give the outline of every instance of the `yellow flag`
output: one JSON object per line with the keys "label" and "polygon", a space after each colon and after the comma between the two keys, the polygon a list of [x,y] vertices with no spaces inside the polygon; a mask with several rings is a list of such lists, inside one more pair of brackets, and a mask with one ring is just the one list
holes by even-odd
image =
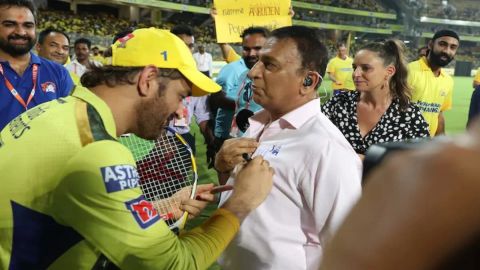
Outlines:
{"label": "yellow flag", "polygon": [[217,11],[217,14],[215,19],[217,42],[222,43],[234,43],[243,41],[240,36],[244,29],[253,26],[260,26],[265,27],[271,30],[285,26],[292,26],[292,21],[288,11],[291,5],[291,0],[215,0],[214,5]]}

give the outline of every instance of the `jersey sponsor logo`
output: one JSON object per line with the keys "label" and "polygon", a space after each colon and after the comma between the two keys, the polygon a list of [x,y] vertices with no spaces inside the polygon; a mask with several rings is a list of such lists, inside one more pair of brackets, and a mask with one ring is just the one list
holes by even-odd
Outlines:
{"label": "jersey sponsor logo", "polygon": [[143,195],[135,199],[125,202],[127,208],[132,214],[135,220],[141,228],[145,229],[149,227],[158,221],[160,217],[155,209],[152,204],[145,199]]}
{"label": "jersey sponsor logo", "polygon": [[22,117],[22,115],[20,115],[15,118],[8,124],[9,130],[13,138],[17,139],[21,137],[25,131],[30,129],[31,128],[28,124]]}
{"label": "jersey sponsor logo", "polygon": [[41,87],[44,93],[49,93],[47,92],[55,93],[56,91],[56,87],[55,83],[51,82],[46,82],[41,84]]}
{"label": "jersey sponsor logo", "polygon": [[100,168],[105,186],[108,193],[120,191],[122,190],[134,188],[139,186],[139,176],[135,167],[131,165],[117,165],[113,166],[104,167]]}
{"label": "jersey sponsor logo", "polygon": [[436,103],[432,103],[419,101],[419,102],[416,103],[418,107],[419,107],[422,112],[431,113],[439,113],[440,111],[441,104]]}

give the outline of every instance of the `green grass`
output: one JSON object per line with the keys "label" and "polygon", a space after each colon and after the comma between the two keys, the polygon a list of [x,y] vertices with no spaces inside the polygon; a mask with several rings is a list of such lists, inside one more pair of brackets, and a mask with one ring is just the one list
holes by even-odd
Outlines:
{"label": "green grass", "polygon": [[451,135],[460,133],[465,130],[470,102],[471,95],[473,91],[472,83],[474,79],[471,77],[454,77],[453,108],[445,113],[446,123],[446,130],[447,134]]}
{"label": "green grass", "polygon": [[[454,81],[453,108],[445,113],[446,123],[446,132],[451,135],[459,133],[465,130],[471,94],[473,90],[472,85],[473,77],[454,77]],[[206,153],[206,149],[203,143],[203,138],[196,124],[192,125],[192,126],[192,132],[195,136],[197,145],[197,153],[196,157],[197,161],[199,178],[199,183],[213,183],[218,184],[216,171],[207,168],[205,151]],[[195,219],[188,222],[187,229],[195,226],[203,222],[216,209],[216,205],[212,204],[203,211],[203,213]],[[331,82],[327,79],[322,85],[319,91],[319,94],[323,102],[327,100],[331,95]],[[215,264],[209,270],[217,270],[221,268]]]}

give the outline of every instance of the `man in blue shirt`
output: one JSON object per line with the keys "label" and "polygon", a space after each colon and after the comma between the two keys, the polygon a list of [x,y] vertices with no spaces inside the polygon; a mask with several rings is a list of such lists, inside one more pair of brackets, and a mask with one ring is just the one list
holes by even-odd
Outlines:
{"label": "man in blue shirt", "polygon": [[66,69],[58,64],[39,57],[29,51],[35,46],[36,38],[35,30],[36,26],[36,11],[33,2],[29,0],[5,0],[0,2],[0,130],[4,128],[13,118],[25,111],[39,104],[61,97],[67,96],[71,91],[73,87],[73,83]]}
{"label": "man in blue shirt", "polygon": [[[215,152],[218,152],[225,140],[230,138],[230,132],[232,127],[232,123],[237,107],[236,101],[238,96],[242,89],[251,85],[250,79],[247,76],[248,71],[259,61],[258,53],[264,44],[269,33],[268,29],[261,27],[249,27],[242,32],[242,46],[243,50],[241,59],[230,63],[222,68],[216,80],[217,83],[222,87],[222,91],[210,95],[209,105],[213,111],[217,108],[215,117],[214,132],[215,141],[214,142]],[[219,183],[223,183],[228,179],[228,175],[218,171]]]}
{"label": "man in blue shirt", "polygon": [[215,123],[214,133],[218,150],[225,139],[230,138],[230,131],[236,107],[236,102],[239,92],[246,86],[250,85],[250,81],[246,75],[251,68],[255,65],[258,60],[258,52],[262,47],[268,35],[268,30],[262,27],[248,27],[242,34],[242,59],[231,63],[222,68],[216,80],[217,83],[222,86],[222,91],[211,96],[210,101],[215,105],[211,107],[218,107]]}

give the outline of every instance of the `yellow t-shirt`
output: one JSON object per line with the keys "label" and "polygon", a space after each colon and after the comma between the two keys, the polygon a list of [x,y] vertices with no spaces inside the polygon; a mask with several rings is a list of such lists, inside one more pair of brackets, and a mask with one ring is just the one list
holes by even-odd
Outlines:
{"label": "yellow t-shirt", "polygon": [[105,63],[105,59],[102,55],[98,55],[96,56],[91,56],[91,60],[92,59],[102,64],[103,65],[107,64]]}
{"label": "yellow t-shirt", "polygon": [[352,66],[353,62],[353,59],[347,56],[345,60],[337,56],[330,60],[327,66],[327,70],[326,71],[334,76],[337,82],[337,83],[332,82],[332,89],[336,90],[337,89],[342,89],[355,90],[355,86],[353,82],[352,76],[353,70]]}
{"label": "yellow t-shirt", "polygon": [[475,74],[474,81],[477,82],[477,84],[480,84],[480,67],[478,70],[477,68],[476,76]]}
{"label": "yellow t-shirt", "polygon": [[441,69],[440,74],[437,78],[428,65],[425,57],[423,57],[418,60],[410,63],[408,66],[409,73],[408,82],[412,90],[412,101],[415,102],[422,112],[425,119],[429,126],[431,136],[435,135],[437,130],[439,113],[451,109],[452,105],[452,96],[454,83],[452,77],[447,74]]}
{"label": "yellow t-shirt", "polygon": [[79,86],[81,85],[80,78],[80,77],[73,72],[69,71],[69,74],[74,84],[74,85]]}

